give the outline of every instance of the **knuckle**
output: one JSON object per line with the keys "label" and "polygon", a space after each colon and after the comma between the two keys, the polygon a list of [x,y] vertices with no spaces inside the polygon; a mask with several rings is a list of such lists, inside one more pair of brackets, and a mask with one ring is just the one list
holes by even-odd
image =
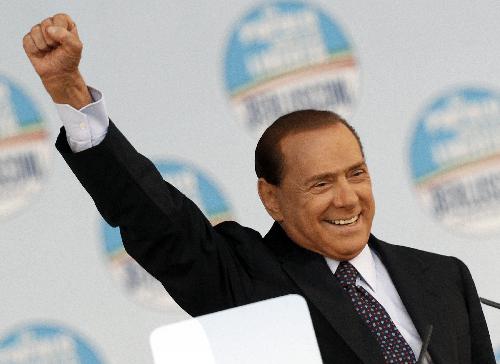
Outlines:
{"label": "knuckle", "polygon": [[71,45],[74,53],[76,54],[80,54],[82,52],[83,48],[83,47],[82,43],[78,42],[76,42]]}
{"label": "knuckle", "polygon": [[22,40],[23,46],[26,49],[28,47],[30,39],[29,41],[29,34],[26,34],[23,38]]}
{"label": "knuckle", "polygon": [[58,13],[51,17],[55,20],[60,21],[65,21],[69,23],[71,19],[67,14],[63,13]]}
{"label": "knuckle", "polygon": [[40,30],[40,24],[38,24],[34,25],[31,29],[31,32],[36,32],[39,28]]}
{"label": "knuckle", "polygon": [[50,18],[46,18],[48,19],[44,19],[40,24],[42,27],[46,27],[52,25],[52,19]]}
{"label": "knuckle", "polygon": [[34,43],[30,35],[28,34],[23,37],[23,49],[28,53],[32,53],[34,52],[36,47],[35,48]]}

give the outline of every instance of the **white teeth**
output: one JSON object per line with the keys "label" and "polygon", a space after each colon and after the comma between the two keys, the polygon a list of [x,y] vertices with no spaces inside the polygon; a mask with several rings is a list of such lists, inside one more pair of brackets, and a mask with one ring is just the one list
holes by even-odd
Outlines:
{"label": "white teeth", "polygon": [[357,215],[349,219],[345,220],[341,219],[337,220],[329,220],[329,222],[335,225],[346,225],[351,224],[357,221],[359,217],[359,215]]}

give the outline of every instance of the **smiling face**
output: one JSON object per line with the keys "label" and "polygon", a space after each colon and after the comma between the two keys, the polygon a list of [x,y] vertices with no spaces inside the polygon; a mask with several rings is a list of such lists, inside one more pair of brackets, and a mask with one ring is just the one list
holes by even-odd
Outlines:
{"label": "smiling face", "polygon": [[267,183],[263,178],[259,179],[259,193],[267,210],[274,219],[278,221],[289,237],[300,246],[337,260],[348,260],[358,255],[367,243],[375,211],[375,207],[368,170],[357,140],[348,128],[339,123],[334,125],[289,135],[282,139],[280,146],[284,161],[284,165],[281,183],[277,186]]}

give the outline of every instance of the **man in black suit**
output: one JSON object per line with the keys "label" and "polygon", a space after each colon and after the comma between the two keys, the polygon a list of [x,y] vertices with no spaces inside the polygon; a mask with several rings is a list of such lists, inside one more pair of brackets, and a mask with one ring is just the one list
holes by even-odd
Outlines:
{"label": "man in black suit", "polygon": [[[359,138],[351,126],[334,113],[306,110],[281,117],[264,133],[256,149],[256,168],[259,194],[266,209],[276,222],[265,237],[232,221],[212,227],[194,203],[162,179],[152,163],[134,149],[111,121],[105,120],[105,133],[94,138],[90,132],[88,141],[75,141],[71,124],[61,130],[56,145],[70,167],[94,200],[99,211],[110,225],[119,226],[127,252],[162,283],[179,305],[192,315],[199,315],[289,293],[302,294],[308,303],[324,363],[373,363],[394,362],[415,363],[427,325],[431,324],[435,327],[427,360],[436,363],[495,363],[486,324],[472,279],[465,265],[457,259],[384,243],[370,234],[375,208],[370,178]],[[82,47],[73,22],[67,15],[59,14],[32,28],[23,41],[26,52],[54,102],[69,105],[76,111],[88,105],[99,105],[99,93],[88,89],[78,70]],[[353,272],[354,281],[346,284],[348,275],[344,269]],[[385,326],[381,329],[378,321],[380,316]],[[388,331],[392,337],[388,343],[385,336]],[[371,310],[375,318],[364,313]]]}

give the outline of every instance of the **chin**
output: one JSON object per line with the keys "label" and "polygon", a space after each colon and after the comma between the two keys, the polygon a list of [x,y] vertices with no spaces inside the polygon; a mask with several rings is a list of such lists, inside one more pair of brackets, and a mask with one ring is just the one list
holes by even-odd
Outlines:
{"label": "chin", "polygon": [[367,241],[363,241],[353,244],[346,244],[347,246],[342,249],[324,249],[321,254],[327,256],[336,260],[348,260],[352,259],[358,255],[359,255],[366,245]]}

